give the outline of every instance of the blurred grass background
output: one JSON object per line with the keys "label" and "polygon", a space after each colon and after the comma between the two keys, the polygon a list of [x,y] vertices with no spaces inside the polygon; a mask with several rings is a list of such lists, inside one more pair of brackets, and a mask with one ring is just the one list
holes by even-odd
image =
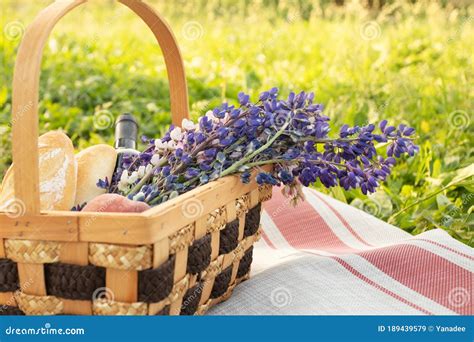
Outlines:
{"label": "blurred grass background", "polygon": [[[316,188],[415,234],[434,228],[444,229],[461,242],[474,246],[473,144],[474,8],[471,1],[383,1],[225,0],[149,1],[167,19],[178,39],[186,66],[192,117],[196,118],[223,101],[234,101],[239,91],[246,91],[254,97],[260,92],[276,85],[285,97],[289,91],[314,91],[335,125],[374,122],[387,118],[393,123],[405,123],[417,128],[421,150],[418,156],[400,161],[387,182],[376,194],[366,197],[358,191],[326,190],[315,183]],[[166,72],[160,50],[146,26],[126,8],[112,1],[93,0],[69,14],[56,27],[44,54],[41,81],[40,130],[63,129],[72,138],[78,150],[97,143],[113,143],[113,118],[129,110],[140,118],[142,134],[159,137],[170,121]],[[11,161],[10,144],[11,84],[14,61],[22,33],[37,13],[52,1],[2,0],[0,24],[3,30],[0,52],[1,64],[0,105],[0,178]]]}

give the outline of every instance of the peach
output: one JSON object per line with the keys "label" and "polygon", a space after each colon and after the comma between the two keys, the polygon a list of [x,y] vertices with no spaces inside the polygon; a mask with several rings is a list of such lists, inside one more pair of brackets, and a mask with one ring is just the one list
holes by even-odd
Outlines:
{"label": "peach", "polygon": [[144,211],[150,208],[150,206],[143,202],[133,201],[123,196],[116,194],[104,194],[98,196],[94,198],[83,208],[82,212],[128,212],[139,213]]}

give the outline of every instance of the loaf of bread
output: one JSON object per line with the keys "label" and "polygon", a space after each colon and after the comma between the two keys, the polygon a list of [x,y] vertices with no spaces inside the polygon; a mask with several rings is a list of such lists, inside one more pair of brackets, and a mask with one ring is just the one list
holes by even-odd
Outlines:
{"label": "loaf of bread", "polygon": [[107,178],[110,182],[116,164],[117,156],[116,150],[111,146],[103,144],[99,144],[90,147],[80,152],[76,155],[76,159],[78,168],[77,185],[77,189],[75,201],[75,205],[81,205],[102,194],[106,193],[106,189],[102,189],[97,186],[99,179],[104,180]]}
{"label": "loaf of bread", "polygon": [[[51,131],[39,137],[38,144],[39,152],[40,206],[41,210],[69,210],[73,207],[76,194],[76,189],[77,171],[73,145],[68,136],[59,131]],[[14,191],[14,172],[11,166],[5,175],[0,192],[0,210],[7,210],[10,203],[15,200]]]}

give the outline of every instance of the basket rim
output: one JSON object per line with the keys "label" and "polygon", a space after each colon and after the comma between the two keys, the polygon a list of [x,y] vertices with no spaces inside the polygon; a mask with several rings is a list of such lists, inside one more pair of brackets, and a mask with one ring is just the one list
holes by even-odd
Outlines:
{"label": "basket rim", "polygon": [[[163,203],[150,208],[140,213],[126,212],[90,212],[59,210],[42,210],[39,215],[27,215],[27,217],[45,217],[49,216],[56,217],[82,217],[86,218],[91,216],[108,218],[109,217],[127,217],[140,219],[141,218],[155,218],[161,216],[181,202],[195,198],[197,198],[203,191],[211,191],[215,192],[236,182],[236,178],[240,182],[238,175],[229,175],[222,178],[215,180],[204,185],[199,186],[191,190]],[[253,187],[257,185],[254,179],[257,171],[255,168],[252,172],[251,182],[246,184],[240,183],[244,186]],[[6,216],[13,220],[20,218],[18,217],[11,217],[8,211],[0,210],[0,216]],[[272,167],[267,164],[260,169],[266,172],[270,171]]]}
{"label": "basket rim", "polygon": [[[0,212],[0,239],[18,239],[54,241],[119,243],[124,244],[152,244],[180,229],[199,220],[216,209],[223,207],[244,195],[259,192],[255,177],[251,177],[251,183],[243,184],[237,175],[230,175],[196,188],[175,198],[141,213],[78,212],[72,211],[44,211],[37,215],[21,215],[17,217],[6,212]],[[199,206],[198,215],[183,215],[183,207],[187,202]],[[263,169],[267,171],[271,170],[272,166],[267,164]],[[251,174],[255,175],[258,170],[254,169]],[[260,202],[258,198],[253,202]]]}

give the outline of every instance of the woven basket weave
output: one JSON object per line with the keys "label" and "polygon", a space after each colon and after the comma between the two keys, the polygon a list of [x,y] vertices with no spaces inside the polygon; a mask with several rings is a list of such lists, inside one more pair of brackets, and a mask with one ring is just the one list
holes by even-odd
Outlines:
{"label": "woven basket weave", "polygon": [[[271,197],[271,187],[258,187],[256,183],[242,184],[237,177],[226,177],[205,185],[140,214],[118,213],[40,212],[38,157],[38,91],[42,50],[52,29],[60,19],[85,0],[56,1],[42,11],[26,31],[19,49],[14,72],[12,121],[15,197],[8,210],[0,214],[0,314],[53,315],[59,314],[100,315],[181,315],[202,314],[213,305],[228,298],[237,284],[248,278],[252,257],[253,244],[259,237],[261,202]],[[154,10],[140,0],[120,0],[140,17],[153,32],[163,52],[169,77],[171,108],[174,124],[178,124],[188,116],[188,96],[183,63],[173,35],[166,23]]]}

